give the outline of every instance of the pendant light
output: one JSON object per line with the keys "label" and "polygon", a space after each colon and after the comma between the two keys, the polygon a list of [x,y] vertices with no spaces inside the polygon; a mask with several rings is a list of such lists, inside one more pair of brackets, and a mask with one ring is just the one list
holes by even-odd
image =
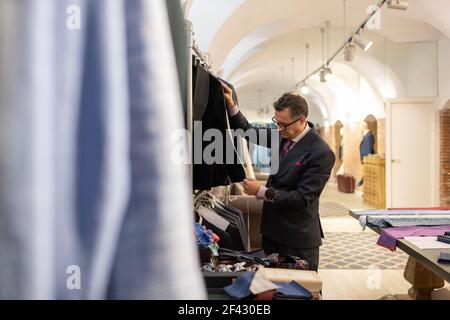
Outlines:
{"label": "pendant light", "polygon": [[[305,46],[306,53],[305,57],[306,65],[306,74],[309,74],[309,43],[306,43]],[[306,83],[306,79],[302,84],[300,88],[300,91],[302,95],[308,95],[310,91],[310,90]]]}

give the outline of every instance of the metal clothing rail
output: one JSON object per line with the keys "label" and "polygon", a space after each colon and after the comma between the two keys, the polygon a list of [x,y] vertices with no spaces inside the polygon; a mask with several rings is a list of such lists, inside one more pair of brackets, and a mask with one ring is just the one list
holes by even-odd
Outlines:
{"label": "metal clothing rail", "polygon": [[208,55],[201,51],[197,44],[196,43],[194,38],[192,48],[196,56],[200,61],[200,63],[204,65],[208,71],[211,71],[212,67],[212,64]]}
{"label": "metal clothing rail", "polygon": [[190,166],[190,171],[191,181],[193,178],[192,150],[193,144],[193,139],[192,141],[193,133],[193,75],[192,68],[193,38],[193,29],[192,24],[189,20],[185,20],[185,24],[187,44],[186,53],[187,68],[186,72],[187,76],[187,84],[186,101],[187,105],[186,116],[187,117],[186,121],[188,133],[187,142],[188,154]]}

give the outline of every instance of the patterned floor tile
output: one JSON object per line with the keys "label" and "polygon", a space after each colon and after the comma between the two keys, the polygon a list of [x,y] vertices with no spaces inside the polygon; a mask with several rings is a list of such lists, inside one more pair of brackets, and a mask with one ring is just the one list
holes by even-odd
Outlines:
{"label": "patterned floor tile", "polygon": [[377,245],[378,235],[373,234],[366,232],[349,233],[341,232],[336,233],[326,233],[320,252],[320,269],[361,269],[378,268],[381,270],[391,270],[404,269],[407,259],[407,255],[399,250],[392,252]]}
{"label": "patterned floor tile", "polygon": [[340,217],[344,216],[348,217],[349,215],[349,210],[345,207],[337,203],[333,202],[321,202],[319,207],[319,211],[320,215],[322,218],[335,217]]}

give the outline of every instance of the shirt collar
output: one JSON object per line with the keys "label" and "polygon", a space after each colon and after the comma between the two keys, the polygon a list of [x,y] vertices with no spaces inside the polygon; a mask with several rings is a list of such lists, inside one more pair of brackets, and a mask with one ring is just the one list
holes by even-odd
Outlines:
{"label": "shirt collar", "polygon": [[306,123],[306,125],[305,129],[301,133],[291,140],[294,143],[298,143],[311,129],[308,123]]}

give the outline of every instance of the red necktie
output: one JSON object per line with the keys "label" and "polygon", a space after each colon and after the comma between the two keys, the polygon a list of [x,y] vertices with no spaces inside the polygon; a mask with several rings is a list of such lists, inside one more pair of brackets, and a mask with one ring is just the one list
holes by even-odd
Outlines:
{"label": "red necktie", "polygon": [[288,140],[284,143],[283,148],[281,154],[281,158],[284,158],[287,154],[289,151],[291,146],[292,146],[293,142],[294,141]]}

